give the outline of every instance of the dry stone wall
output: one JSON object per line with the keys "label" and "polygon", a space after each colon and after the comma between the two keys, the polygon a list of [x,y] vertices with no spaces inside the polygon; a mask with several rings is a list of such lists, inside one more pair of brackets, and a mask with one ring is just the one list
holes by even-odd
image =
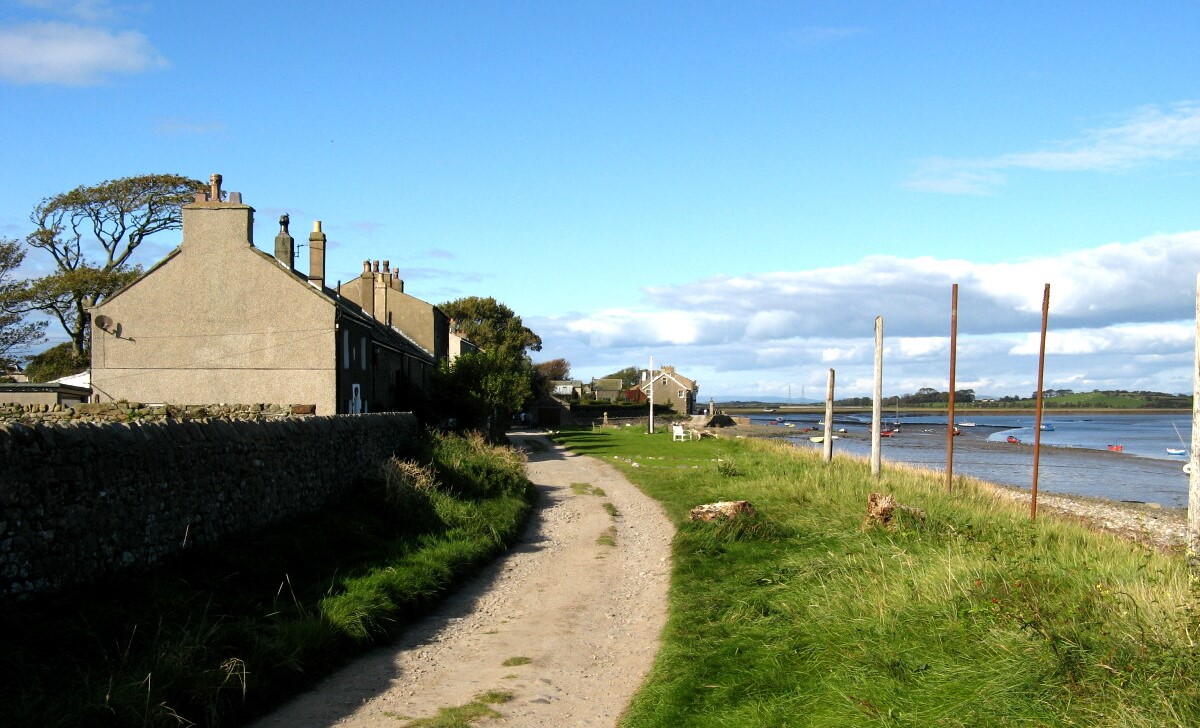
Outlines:
{"label": "dry stone wall", "polygon": [[85,583],[117,569],[150,565],[186,548],[218,543],[221,539],[319,510],[351,489],[360,476],[370,474],[389,456],[406,452],[416,443],[419,433],[416,419],[409,413],[376,414],[264,419],[175,419],[96,422],[67,418],[65,423],[0,421],[0,600]]}

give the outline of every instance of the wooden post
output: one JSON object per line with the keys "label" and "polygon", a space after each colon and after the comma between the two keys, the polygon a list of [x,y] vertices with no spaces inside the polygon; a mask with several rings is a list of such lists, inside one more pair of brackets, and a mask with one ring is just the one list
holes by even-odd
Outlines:
{"label": "wooden post", "polygon": [[1050,288],[1050,284],[1046,283],[1044,289],[1044,294],[1042,310],[1042,323],[1041,328],[1036,400],[1036,409],[1034,431],[1033,462],[1031,494],[1031,521],[1036,519],[1041,430],[1043,410],[1043,400],[1045,351],[1047,331]]}
{"label": "wooden post", "polygon": [[1200,578],[1200,461],[1198,457],[1200,453],[1200,275],[1197,280],[1196,325],[1197,329],[1194,360],[1193,399],[1193,415],[1191,437],[1191,446],[1188,463],[1189,491],[1188,506],[1187,562],[1194,589]]}
{"label": "wooden post", "polygon": [[829,368],[825,407],[825,423],[824,428],[823,451],[824,461],[827,463],[832,461],[833,449],[833,408],[835,385],[835,369]]}
{"label": "wooden post", "polygon": [[874,385],[873,394],[871,440],[871,455],[870,459],[872,475],[877,476],[881,475],[881,434],[882,418],[881,413],[883,350],[883,317],[878,315],[875,319]]}
{"label": "wooden post", "polygon": [[952,295],[950,339],[949,399],[948,404],[946,479],[946,493],[952,493],[954,436],[955,426],[956,349],[957,322],[958,310],[958,283],[952,285]]}

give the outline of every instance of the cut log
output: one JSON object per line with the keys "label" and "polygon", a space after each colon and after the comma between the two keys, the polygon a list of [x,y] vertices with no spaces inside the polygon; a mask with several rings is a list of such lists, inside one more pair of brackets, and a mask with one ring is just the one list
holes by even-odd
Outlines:
{"label": "cut log", "polygon": [[896,511],[904,512],[912,516],[923,525],[926,513],[921,509],[897,503],[893,495],[871,492],[868,497],[867,515],[863,523],[863,529],[876,524],[882,525],[889,530],[893,530],[897,527],[896,518]]}
{"label": "cut log", "polygon": [[698,521],[728,520],[742,515],[751,516],[756,515],[756,511],[747,500],[728,502],[718,502],[696,506],[689,511],[689,520]]}

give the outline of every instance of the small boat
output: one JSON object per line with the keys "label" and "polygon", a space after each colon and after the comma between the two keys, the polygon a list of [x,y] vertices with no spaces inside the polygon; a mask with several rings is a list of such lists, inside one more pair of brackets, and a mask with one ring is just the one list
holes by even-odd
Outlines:
{"label": "small boat", "polygon": [[1007,438],[1006,442],[1010,444],[1021,444],[1021,440],[1016,437],[1010,434]]}
{"label": "small boat", "polygon": [[952,430],[952,436],[957,436],[961,435],[961,430],[956,425]]}
{"label": "small boat", "polygon": [[892,437],[897,433],[893,430],[880,430],[880,437]]}
{"label": "small boat", "polygon": [[[824,436],[814,436],[809,438],[811,442],[816,443],[824,443]],[[840,439],[838,435],[832,435],[830,440],[836,440]]]}
{"label": "small boat", "polygon": [[973,422],[961,422],[957,423],[957,427],[973,427],[977,426],[977,423]]}
{"label": "small boat", "polygon": [[1186,449],[1178,448],[1166,448],[1167,455],[1177,456],[1181,456],[1186,455],[1187,452]]}
{"label": "small boat", "polygon": [[1119,444],[1111,444],[1107,446],[1107,450],[1114,452],[1123,452],[1123,445]]}
{"label": "small boat", "polygon": [[1040,429],[1043,431],[1054,431],[1055,429],[1054,424],[1046,422],[1041,424]]}

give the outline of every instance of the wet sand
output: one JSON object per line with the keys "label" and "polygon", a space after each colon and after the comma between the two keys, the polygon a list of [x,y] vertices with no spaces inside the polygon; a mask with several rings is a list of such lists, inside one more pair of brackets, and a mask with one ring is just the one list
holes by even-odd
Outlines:
{"label": "wet sand", "polygon": [[[1089,449],[1056,447],[1043,445],[1039,453],[1038,481],[1039,491],[1100,498],[1120,502],[1145,502],[1171,509],[1187,508],[1188,479],[1181,469],[1182,462],[1136,457],[1121,453]],[[954,473],[1028,491],[1033,483],[1033,449],[1031,441],[1017,445],[986,440],[997,429],[985,427],[964,427],[954,441]],[[946,433],[943,427],[904,425],[896,436],[881,439],[883,461],[926,468],[944,473],[946,462]],[[802,428],[754,425],[737,425],[721,435],[781,438],[794,442],[797,446],[820,449],[823,445],[810,442],[808,438],[821,432],[802,432]],[[848,428],[833,445],[835,453],[870,457],[870,435],[863,431]]]}

